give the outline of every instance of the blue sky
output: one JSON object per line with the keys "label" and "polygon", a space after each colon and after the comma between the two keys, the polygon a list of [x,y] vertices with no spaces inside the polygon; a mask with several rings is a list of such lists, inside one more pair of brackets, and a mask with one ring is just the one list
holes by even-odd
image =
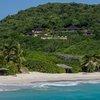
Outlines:
{"label": "blue sky", "polygon": [[100,0],[0,0],[0,19],[2,19],[8,15],[15,14],[19,11],[22,10],[26,9],[33,6],[37,6],[37,5],[46,3],[51,2],[77,2],[81,3],[94,4],[100,4]]}

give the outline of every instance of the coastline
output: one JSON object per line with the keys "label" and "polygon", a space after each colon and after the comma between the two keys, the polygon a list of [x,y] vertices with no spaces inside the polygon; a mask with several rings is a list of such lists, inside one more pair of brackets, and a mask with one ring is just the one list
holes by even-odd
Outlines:
{"label": "coastline", "polygon": [[100,80],[100,74],[99,72],[93,73],[67,73],[55,74],[45,73],[35,72],[31,72],[28,74],[18,74],[15,76],[0,76],[0,84],[24,84],[42,82],[53,82],[68,81],[83,81],[96,80]]}

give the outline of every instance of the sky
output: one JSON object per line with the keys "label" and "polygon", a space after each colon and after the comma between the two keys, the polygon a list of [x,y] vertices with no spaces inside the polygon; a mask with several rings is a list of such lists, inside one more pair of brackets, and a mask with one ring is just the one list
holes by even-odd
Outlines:
{"label": "sky", "polygon": [[18,11],[26,9],[31,7],[41,5],[39,4],[44,4],[50,2],[67,2],[65,3],[70,2],[75,2],[89,4],[100,4],[100,0],[0,0],[0,20],[4,18],[9,15],[16,14]]}

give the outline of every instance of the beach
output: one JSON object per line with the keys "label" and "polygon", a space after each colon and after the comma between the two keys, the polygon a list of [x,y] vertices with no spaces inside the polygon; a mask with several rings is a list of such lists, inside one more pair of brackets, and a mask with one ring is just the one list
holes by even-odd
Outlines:
{"label": "beach", "polygon": [[100,96],[100,91],[99,93],[100,87],[100,73],[69,73],[55,74],[45,73],[35,72],[31,72],[28,74],[18,74],[15,76],[0,76],[0,91],[1,95],[0,96],[0,100],[52,100],[53,97],[54,99],[55,100],[99,100]]}
{"label": "beach", "polygon": [[93,80],[100,80],[100,73],[99,72],[93,73],[67,73],[55,74],[45,73],[35,72],[31,72],[28,74],[18,74],[15,76],[0,76],[0,84],[25,84],[33,82],[50,82],[65,81],[78,81]]}

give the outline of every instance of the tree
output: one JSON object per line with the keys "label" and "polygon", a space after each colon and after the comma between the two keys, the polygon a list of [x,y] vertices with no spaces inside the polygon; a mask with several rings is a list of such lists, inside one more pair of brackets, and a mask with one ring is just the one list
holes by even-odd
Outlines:
{"label": "tree", "polygon": [[82,59],[81,65],[82,71],[86,72],[90,72],[99,71],[100,69],[100,56],[96,55],[85,55]]}
{"label": "tree", "polygon": [[100,55],[95,54],[94,56],[93,54],[95,64],[96,66],[96,70],[99,71],[100,71]]}
{"label": "tree", "polygon": [[[9,69],[10,72],[12,68],[13,73],[16,73],[17,71],[20,72],[20,69],[23,65],[23,61],[24,63],[25,59],[23,55],[23,50],[21,48],[20,44],[16,42],[12,41],[8,44],[5,44],[3,47],[2,52],[1,50],[0,61],[1,61],[3,66]],[[16,72],[15,70],[16,68]]]}

